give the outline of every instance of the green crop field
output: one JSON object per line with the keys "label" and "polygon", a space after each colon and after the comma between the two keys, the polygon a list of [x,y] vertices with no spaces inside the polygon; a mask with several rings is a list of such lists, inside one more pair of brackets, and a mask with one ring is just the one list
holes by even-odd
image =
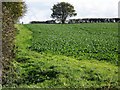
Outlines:
{"label": "green crop field", "polygon": [[19,87],[28,87],[49,88],[76,88],[84,88],[88,87],[88,88],[92,87],[96,88],[105,87],[111,88],[113,87],[117,87],[118,82],[118,30],[117,23],[85,23],[81,24],[33,24],[19,25],[15,25],[18,30],[15,42],[16,44],[16,53],[17,51],[16,57],[14,61],[14,66],[15,66],[18,73],[18,78],[16,82],[19,84]]}

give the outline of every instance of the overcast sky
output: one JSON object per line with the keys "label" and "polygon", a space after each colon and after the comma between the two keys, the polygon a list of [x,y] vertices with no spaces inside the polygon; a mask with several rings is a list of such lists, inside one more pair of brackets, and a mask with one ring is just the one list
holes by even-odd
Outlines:
{"label": "overcast sky", "polygon": [[31,21],[40,21],[51,20],[52,18],[50,16],[52,12],[51,9],[53,5],[58,3],[59,2],[63,2],[61,1],[67,2],[73,5],[77,13],[77,16],[71,18],[113,18],[111,17],[116,18],[118,17],[118,3],[120,0],[23,0],[26,2],[27,6],[27,12],[25,16],[20,20],[20,22],[29,23]]}

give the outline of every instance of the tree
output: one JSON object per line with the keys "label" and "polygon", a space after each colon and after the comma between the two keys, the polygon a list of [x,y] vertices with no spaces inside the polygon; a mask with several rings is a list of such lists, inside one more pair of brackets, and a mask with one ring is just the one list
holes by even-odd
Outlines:
{"label": "tree", "polygon": [[52,12],[51,17],[58,20],[62,22],[62,24],[64,24],[68,16],[69,17],[76,16],[77,14],[76,12],[75,14],[74,6],[73,6],[70,4],[66,2],[61,2],[56,4],[55,4],[52,9],[51,9],[53,13]]}

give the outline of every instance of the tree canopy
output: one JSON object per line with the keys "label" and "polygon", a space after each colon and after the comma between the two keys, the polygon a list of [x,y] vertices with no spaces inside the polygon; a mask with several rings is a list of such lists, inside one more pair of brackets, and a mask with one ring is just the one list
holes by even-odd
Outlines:
{"label": "tree canopy", "polygon": [[54,5],[51,10],[52,10],[53,14],[52,12],[51,17],[57,20],[62,21],[60,22],[64,24],[68,16],[69,17],[76,16],[77,14],[74,9],[74,6],[69,3],[65,2],[59,2],[61,3],[54,4]]}

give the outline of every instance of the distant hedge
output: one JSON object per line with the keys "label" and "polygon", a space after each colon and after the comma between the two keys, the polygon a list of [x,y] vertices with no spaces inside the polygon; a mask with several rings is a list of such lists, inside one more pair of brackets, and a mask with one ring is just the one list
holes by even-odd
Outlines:
{"label": "distant hedge", "polygon": [[[85,23],[119,23],[120,22],[120,18],[84,18],[82,19],[70,19],[66,21],[66,23],[71,24]],[[46,21],[32,21],[29,23],[34,24],[57,24],[57,22],[55,20],[48,20]],[[59,23],[61,22],[58,22],[58,24]]]}

